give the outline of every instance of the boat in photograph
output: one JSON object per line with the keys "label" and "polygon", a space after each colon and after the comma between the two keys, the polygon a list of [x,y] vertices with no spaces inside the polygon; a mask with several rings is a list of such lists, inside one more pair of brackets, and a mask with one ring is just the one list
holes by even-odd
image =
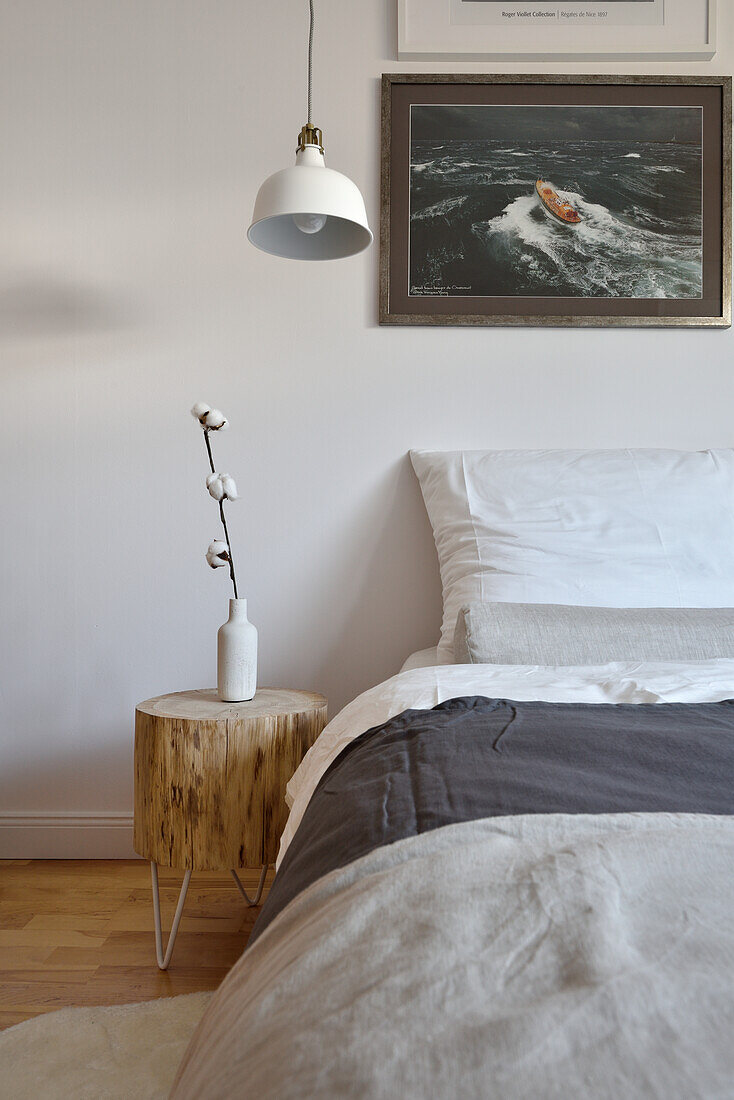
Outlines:
{"label": "boat in photograph", "polygon": [[546,213],[554,220],[566,225],[575,225],[583,221],[574,207],[566,200],[562,199],[546,180],[538,179],[536,183],[536,191]]}

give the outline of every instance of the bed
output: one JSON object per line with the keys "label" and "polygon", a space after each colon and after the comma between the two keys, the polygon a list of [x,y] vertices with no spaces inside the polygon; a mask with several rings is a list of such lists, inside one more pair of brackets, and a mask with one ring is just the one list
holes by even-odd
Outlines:
{"label": "bed", "polygon": [[[176,1100],[254,1095],[286,1097],[725,1097],[734,1094],[734,886],[734,701],[734,460],[731,452],[422,452],[413,456],[434,530],[444,590],[444,618],[439,646],[412,656],[399,674],[359,696],[328,724],[289,784],[290,817],[282,839],[276,879],[244,955],[213,998],[181,1064],[172,1095]],[[516,659],[543,640],[544,663]],[[465,664],[452,663],[460,626]]]}

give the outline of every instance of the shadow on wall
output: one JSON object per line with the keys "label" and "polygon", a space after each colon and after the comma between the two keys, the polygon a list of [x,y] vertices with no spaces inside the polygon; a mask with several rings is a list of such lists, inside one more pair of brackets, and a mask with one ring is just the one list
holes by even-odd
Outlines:
{"label": "shadow on wall", "polygon": [[75,336],[125,327],[131,323],[132,311],[117,302],[113,303],[95,290],[68,282],[41,276],[28,276],[0,285],[0,340]]}
{"label": "shadow on wall", "polygon": [[330,718],[357,694],[396,674],[409,653],[438,643],[442,613],[441,586],[432,532],[408,454],[387,470],[368,498],[361,498],[360,513],[350,518],[348,544],[341,545],[332,570],[323,570],[323,590],[315,594],[316,606],[328,607],[332,589],[350,592],[350,601],[336,610],[328,633],[334,640],[316,673],[316,680],[328,694]]}

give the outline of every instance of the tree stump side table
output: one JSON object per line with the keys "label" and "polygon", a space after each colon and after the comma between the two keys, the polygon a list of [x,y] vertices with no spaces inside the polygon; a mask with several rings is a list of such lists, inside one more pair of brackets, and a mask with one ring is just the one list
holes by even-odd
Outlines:
{"label": "tree stump side table", "polygon": [[[181,692],[146,700],[136,707],[134,849],[151,863],[157,960],[161,970],[169,966],[191,876],[193,870],[229,870],[248,905],[259,904],[268,866],[274,862],[288,814],[285,798],[285,786],[326,723],[328,701],[320,694],[293,690],[261,689],[250,702],[224,703],[213,689]],[[157,866],[183,869],[184,877],[167,947],[163,952]],[[242,886],[237,869],[262,865],[257,895],[251,899]]]}

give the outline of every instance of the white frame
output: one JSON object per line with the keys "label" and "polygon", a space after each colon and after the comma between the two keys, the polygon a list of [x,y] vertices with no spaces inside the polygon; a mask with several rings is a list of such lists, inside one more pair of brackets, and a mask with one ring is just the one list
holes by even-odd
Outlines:
{"label": "white frame", "polygon": [[[398,0],[398,60],[477,60],[485,58],[532,58],[537,60],[587,58],[621,60],[645,57],[651,60],[710,60],[716,52],[716,0],[666,0],[666,22],[664,26],[640,27],[608,27],[600,32],[594,27],[574,42],[561,33],[554,43],[552,33],[544,27],[544,34],[533,34],[531,30],[493,24],[468,26],[452,24],[450,20],[450,0]],[[692,4],[700,8],[700,34],[693,39],[676,30],[675,8],[682,3],[689,12]],[[417,7],[422,8],[423,28],[416,28],[411,14]],[[426,16],[427,6],[436,9]]]}

